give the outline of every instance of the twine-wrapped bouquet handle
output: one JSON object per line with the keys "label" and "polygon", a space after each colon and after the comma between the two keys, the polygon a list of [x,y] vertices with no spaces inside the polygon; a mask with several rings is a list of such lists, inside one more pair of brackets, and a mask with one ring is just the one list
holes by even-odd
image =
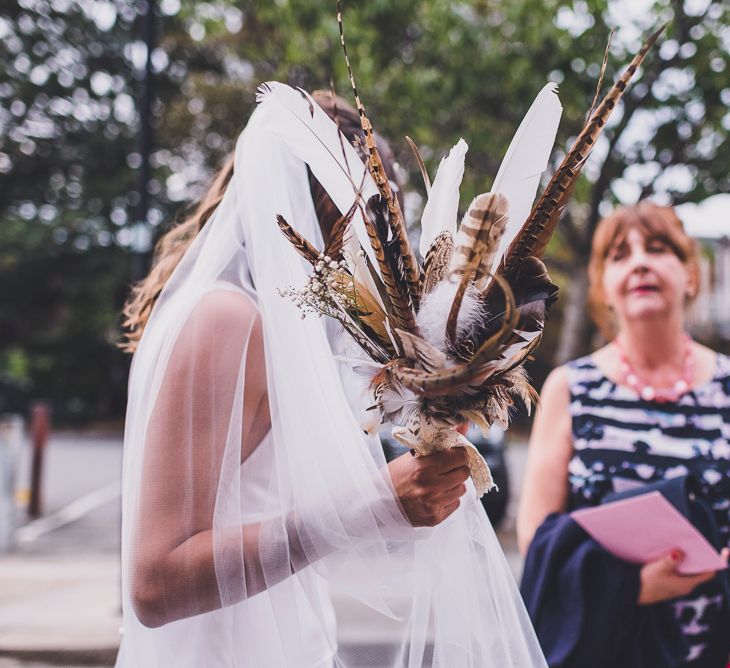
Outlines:
{"label": "twine-wrapped bouquet handle", "polygon": [[452,426],[446,423],[435,423],[421,416],[410,422],[405,426],[397,426],[392,428],[392,436],[405,446],[414,450],[417,456],[421,456],[456,447],[464,447],[467,454],[467,462],[478,498],[482,497],[487,492],[497,489],[487,462],[472,443]]}

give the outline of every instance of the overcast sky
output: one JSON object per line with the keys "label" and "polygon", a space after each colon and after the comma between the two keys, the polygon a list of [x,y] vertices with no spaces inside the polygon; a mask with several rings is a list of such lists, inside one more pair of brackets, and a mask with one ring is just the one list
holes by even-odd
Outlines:
{"label": "overcast sky", "polygon": [[677,207],[677,212],[683,222],[688,233],[696,237],[710,238],[723,236],[730,237],[730,194],[720,194],[712,197],[699,204],[688,203]]}

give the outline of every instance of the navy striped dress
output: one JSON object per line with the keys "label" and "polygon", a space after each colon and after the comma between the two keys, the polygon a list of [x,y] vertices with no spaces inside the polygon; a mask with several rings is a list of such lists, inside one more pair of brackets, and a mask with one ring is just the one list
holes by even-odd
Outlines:
{"label": "navy striped dress", "polygon": [[[718,355],[715,372],[711,381],[688,392],[676,403],[646,402],[632,389],[614,383],[599,370],[590,356],[568,363],[573,445],[573,455],[569,465],[569,510],[599,504],[604,496],[646,483],[691,472],[701,480],[715,512],[725,543],[730,547],[730,357]],[[667,603],[673,606],[690,650],[685,665],[695,667],[726,666],[730,644],[730,617],[720,588],[716,581],[703,585],[686,598]]]}

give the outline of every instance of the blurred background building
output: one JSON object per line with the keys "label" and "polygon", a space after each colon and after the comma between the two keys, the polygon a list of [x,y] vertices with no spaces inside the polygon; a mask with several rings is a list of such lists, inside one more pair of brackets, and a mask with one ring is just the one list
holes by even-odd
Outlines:
{"label": "blurred background building", "polygon": [[722,237],[718,239],[703,240],[703,246],[707,253],[702,256],[701,273],[701,280],[703,287],[690,311],[690,326],[695,336],[708,341],[725,341],[730,339],[730,238]]}

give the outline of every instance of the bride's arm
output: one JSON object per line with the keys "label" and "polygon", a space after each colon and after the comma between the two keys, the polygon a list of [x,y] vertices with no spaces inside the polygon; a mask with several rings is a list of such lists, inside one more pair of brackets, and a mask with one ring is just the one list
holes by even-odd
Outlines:
{"label": "bride's arm", "polygon": [[[242,526],[234,522],[213,529],[215,508],[219,500],[222,462],[236,466],[248,456],[270,429],[261,317],[253,304],[241,293],[218,291],[204,298],[186,323],[174,347],[148,426],[131,562],[131,592],[136,614],[143,624],[153,627],[232,604],[265,590],[339,547],[323,538],[296,513]],[[393,461],[382,474],[389,477],[402,509],[412,526],[434,526],[456,511],[468,472],[465,449],[458,448],[415,459],[409,453]],[[347,498],[341,518],[355,528],[360,516],[373,517],[365,499]],[[242,373],[243,394],[235,394]]]}
{"label": "bride's arm", "polygon": [[[234,528],[218,535],[214,546],[212,528],[224,455],[235,458],[235,466],[249,455],[267,432],[269,424],[261,320],[255,305],[241,293],[222,290],[207,294],[192,312],[176,341],[149,420],[143,458],[138,515],[133,520],[135,527],[131,563],[132,596],[138,618],[146,625],[153,626],[221,607],[215,554],[226,554],[224,542],[231,543],[230,556],[241,564],[253,564],[257,549],[257,527]],[[243,373],[243,396],[235,394]],[[242,437],[232,442],[237,428]]]}

